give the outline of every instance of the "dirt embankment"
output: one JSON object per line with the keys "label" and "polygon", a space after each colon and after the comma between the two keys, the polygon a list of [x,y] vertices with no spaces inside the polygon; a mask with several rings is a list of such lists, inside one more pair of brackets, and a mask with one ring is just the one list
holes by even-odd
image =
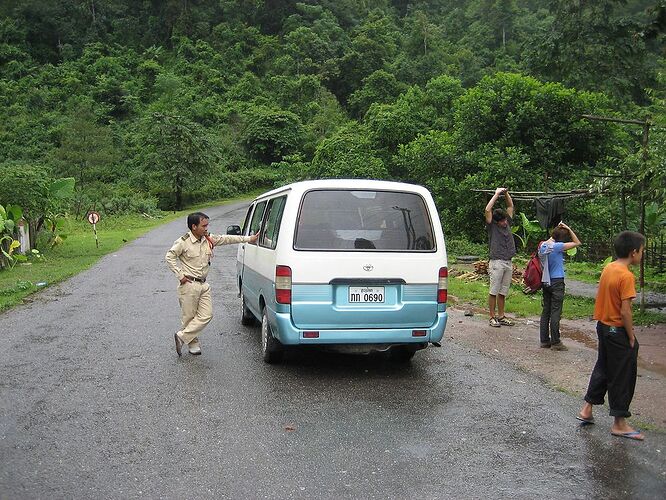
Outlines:
{"label": "dirt embankment", "polygon": [[[488,313],[479,309],[471,310],[473,316],[465,316],[463,306],[459,304],[449,308],[449,320],[446,332],[447,338],[470,347],[486,354],[512,363],[526,372],[541,378],[556,388],[583,397],[596,359],[596,339],[595,322],[591,320],[561,320],[561,336],[569,351],[555,351],[539,347],[538,318],[517,318],[515,326],[496,328],[488,326]],[[640,344],[638,378],[635,395],[631,407],[634,423],[639,426],[645,424],[666,433],[666,324],[648,327],[636,327],[636,335]],[[607,408],[596,414],[607,414]]]}

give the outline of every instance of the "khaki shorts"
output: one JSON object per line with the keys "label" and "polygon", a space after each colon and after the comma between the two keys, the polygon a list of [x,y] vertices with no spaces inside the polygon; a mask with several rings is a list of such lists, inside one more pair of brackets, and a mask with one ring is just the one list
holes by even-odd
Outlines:
{"label": "khaki shorts", "polygon": [[489,295],[500,295],[507,296],[508,294],[511,282],[513,269],[512,261],[502,260],[490,260],[488,271],[490,278],[490,286]]}

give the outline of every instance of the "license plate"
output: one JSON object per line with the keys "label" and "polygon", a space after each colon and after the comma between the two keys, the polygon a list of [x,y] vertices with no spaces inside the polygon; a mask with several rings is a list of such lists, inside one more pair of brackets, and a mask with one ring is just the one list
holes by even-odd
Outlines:
{"label": "license plate", "polygon": [[349,303],[383,303],[385,299],[385,294],[384,287],[355,287],[349,286]]}

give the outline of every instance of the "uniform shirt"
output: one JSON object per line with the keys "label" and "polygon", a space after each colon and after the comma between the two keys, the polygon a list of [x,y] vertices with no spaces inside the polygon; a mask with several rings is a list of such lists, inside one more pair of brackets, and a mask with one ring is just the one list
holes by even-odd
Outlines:
{"label": "uniform shirt", "polygon": [[539,257],[541,261],[543,271],[542,278],[542,282],[550,285],[551,279],[565,277],[564,266],[564,243],[560,242],[556,242],[544,241],[539,248]]}
{"label": "uniform shirt", "polygon": [[609,326],[624,326],[621,315],[621,304],[623,300],[636,298],[635,281],[634,274],[630,271],[628,267],[615,261],[607,265],[604,269],[601,275],[596,299],[593,318]]}
{"label": "uniform shirt", "polygon": [[[204,236],[198,241],[190,231],[186,234],[174,242],[173,246],[167,252],[165,258],[168,266],[173,273],[180,279],[187,275],[196,278],[205,280],[207,276],[212,256],[212,249],[208,241]],[[237,243],[244,243],[250,240],[250,236],[222,235],[208,235],[214,246]]]}
{"label": "uniform shirt", "polygon": [[508,217],[507,219],[508,223],[506,228],[500,227],[494,220],[490,223],[486,223],[487,230],[489,235],[490,249],[490,260],[511,260],[516,253],[514,238],[511,230],[512,218]]}

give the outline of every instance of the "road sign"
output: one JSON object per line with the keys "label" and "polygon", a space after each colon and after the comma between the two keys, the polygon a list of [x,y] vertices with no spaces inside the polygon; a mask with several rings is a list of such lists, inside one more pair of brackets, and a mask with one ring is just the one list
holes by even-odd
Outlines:
{"label": "road sign", "polygon": [[99,248],[99,243],[96,228],[96,223],[98,223],[100,219],[100,216],[98,212],[94,211],[90,211],[87,215],[87,219],[90,224],[92,224],[93,230],[95,237],[96,247]]}
{"label": "road sign", "polygon": [[94,211],[90,211],[87,216],[87,220],[88,220],[90,224],[95,224],[99,222],[100,218],[100,214]]}

